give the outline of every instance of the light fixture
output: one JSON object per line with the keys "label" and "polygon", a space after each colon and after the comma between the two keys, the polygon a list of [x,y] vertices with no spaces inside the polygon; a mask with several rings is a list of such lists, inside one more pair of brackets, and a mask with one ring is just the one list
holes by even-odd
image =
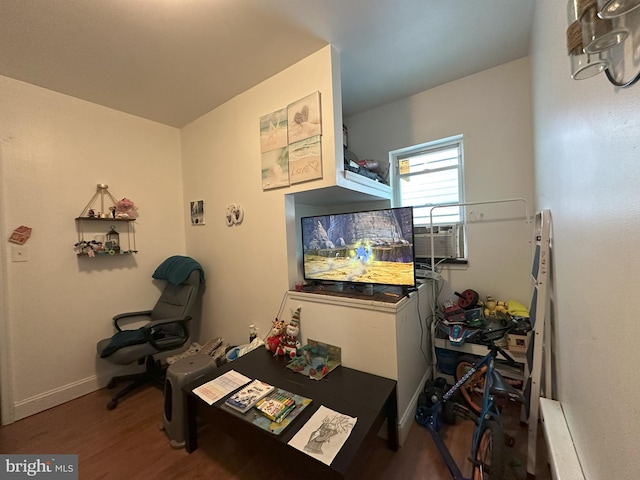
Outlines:
{"label": "light fixture", "polygon": [[611,19],[628,13],[640,6],[640,0],[597,0],[598,16],[603,19]]}
{"label": "light fixture", "polygon": [[571,78],[578,80],[585,79],[594,76],[608,69],[609,63],[605,55],[601,53],[591,54],[585,53],[583,48],[582,33],[579,21],[572,22],[567,31],[567,47],[571,62]]}
{"label": "light fixture", "polygon": [[612,84],[619,87],[627,87],[633,85],[640,77],[640,72],[627,82],[622,82],[618,80],[622,75],[611,70],[624,71],[624,61],[612,62],[612,53],[616,47],[623,45],[626,39],[630,37],[630,28],[637,28],[628,24],[632,22],[622,22],[617,19],[640,6],[640,0],[569,0],[567,6],[567,13],[569,26],[567,30],[567,48],[571,63],[571,78],[578,80],[588,78],[604,71],[607,77]]}

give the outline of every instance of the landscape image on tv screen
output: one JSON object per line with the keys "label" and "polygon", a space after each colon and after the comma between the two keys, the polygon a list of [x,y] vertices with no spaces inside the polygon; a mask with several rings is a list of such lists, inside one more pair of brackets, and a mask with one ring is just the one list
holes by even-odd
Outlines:
{"label": "landscape image on tv screen", "polygon": [[413,207],[401,207],[369,211],[306,217],[301,218],[303,251],[304,275],[306,280],[315,280],[401,286],[415,286],[415,273],[413,243]]}

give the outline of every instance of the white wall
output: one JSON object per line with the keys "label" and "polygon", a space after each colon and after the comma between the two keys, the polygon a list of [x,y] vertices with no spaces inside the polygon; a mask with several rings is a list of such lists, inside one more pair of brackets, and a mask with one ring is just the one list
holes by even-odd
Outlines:
{"label": "white wall", "polygon": [[[572,81],[565,46],[566,15],[564,2],[542,0],[537,2],[532,51],[532,79],[535,133],[536,194],[538,207],[551,209],[553,234],[554,309],[559,396],[586,478],[640,478],[640,464],[637,460],[640,440],[640,382],[635,380],[635,370],[640,361],[640,330],[637,317],[640,310],[639,240],[640,236],[640,163],[638,156],[640,85],[625,89],[615,89],[603,75],[582,81]],[[632,75],[638,67],[627,68],[627,75]],[[640,12],[635,12],[635,21],[640,20]]]}
{"label": "white wall", "polygon": [[[286,230],[295,231],[295,212],[290,211],[294,202],[285,202],[285,195],[312,188],[326,187],[336,183],[335,163],[336,159],[335,134],[341,125],[336,125],[334,109],[341,110],[340,96],[334,85],[337,52],[330,47],[326,47],[212,111],[182,129],[182,155],[184,174],[184,201],[204,199],[206,224],[201,226],[187,226],[186,235],[188,252],[203,264],[207,272],[207,293],[203,305],[203,340],[219,336],[235,345],[248,342],[248,325],[258,325],[260,337],[266,335],[273,319],[279,312],[280,305],[286,291],[294,286],[297,265],[294,249],[287,249],[287,241],[296,236]],[[322,118],[323,179],[278,189],[262,191],[259,118],[311,94],[320,90]],[[239,225],[228,227],[224,220],[226,205],[239,202],[245,210],[244,221]]]}
{"label": "white wall", "polygon": [[[464,135],[464,179],[467,203],[510,198],[524,198],[533,212],[533,165],[529,59],[523,58],[345,119],[349,134],[349,149],[362,159],[386,160],[390,151],[460,134]],[[508,206],[474,206],[467,209],[469,263],[467,267],[444,267],[443,273],[448,284],[440,297],[441,302],[451,297],[454,290],[475,289],[482,296],[491,295],[502,300],[518,300],[527,305],[531,295],[530,271],[531,265],[530,225],[526,225],[524,203],[515,203]]]}
{"label": "white wall", "polygon": [[[152,282],[151,275],[158,264],[170,254],[185,254],[184,225],[185,210],[182,200],[179,130],[0,76],[0,139],[2,230],[5,240],[14,228],[24,224],[34,229],[27,245],[29,262],[15,263],[11,261],[11,247],[7,242],[3,249],[2,266],[7,301],[0,312],[3,334],[2,374],[3,423],[11,421],[15,406],[15,420],[96,389],[106,381],[113,369],[96,355],[96,341],[113,335],[111,317],[120,312],[150,308],[158,297],[158,288]],[[89,258],[76,256],[72,247],[77,240],[75,220],[95,192],[97,183],[106,183],[115,198],[130,197],[139,207],[140,218],[136,225],[138,254],[134,256]]]}

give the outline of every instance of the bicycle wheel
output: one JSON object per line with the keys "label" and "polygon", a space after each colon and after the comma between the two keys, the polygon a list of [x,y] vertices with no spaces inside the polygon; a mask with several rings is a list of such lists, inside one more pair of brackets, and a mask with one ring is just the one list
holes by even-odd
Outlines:
{"label": "bicycle wheel", "polygon": [[500,480],[504,478],[504,468],[503,445],[504,439],[503,430],[497,421],[489,420],[482,425],[482,431],[476,453],[473,469],[473,480]]}
{"label": "bicycle wheel", "polygon": [[[476,413],[480,413],[482,406],[482,402],[484,395],[485,378],[486,366],[484,366],[476,372],[464,383],[460,389],[462,395],[466,402]],[[455,377],[457,383],[474,365],[476,358],[469,356],[460,356],[456,364]]]}

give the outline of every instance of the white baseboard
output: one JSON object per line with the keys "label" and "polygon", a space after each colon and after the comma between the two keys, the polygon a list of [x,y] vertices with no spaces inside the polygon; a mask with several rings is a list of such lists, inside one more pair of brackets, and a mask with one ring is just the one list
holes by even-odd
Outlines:
{"label": "white baseboard", "polygon": [[[423,390],[426,381],[430,375],[426,373],[420,382],[418,388],[414,393],[409,404],[404,412],[399,412],[398,422],[397,426],[398,432],[398,443],[400,447],[402,447],[409,433],[410,428],[415,421],[415,414],[417,406],[418,397]],[[378,436],[387,439],[387,423],[386,419],[379,431]]]}
{"label": "white baseboard", "polygon": [[19,420],[72,400],[105,387],[112,376],[104,376],[102,377],[92,376],[87,378],[77,381],[14,403],[14,416],[13,421]]}
{"label": "white baseboard", "polygon": [[[111,374],[100,377],[92,376],[72,383],[14,403],[14,416],[13,421],[19,420],[70,401],[105,387],[111,378]],[[400,446],[402,446],[408,435],[410,429],[415,419],[415,413],[419,394],[423,391],[423,386],[427,379],[428,374],[425,374],[413,396],[407,408],[404,412],[399,412],[398,427],[398,441]],[[382,426],[381,433],[386,432],[386,426]]]}
{"label": "white baseboard", "polygon": [[402,446],[407,437],[412,424],[415,423],[415,416],[419,394],[424,390],[424,385],[430,375],[427,371],[419,383],[418,388],[414,393],[406,410],[400,414],[399,418],[398,433],[400,446]]}
{"label": "white baseboard", "polygon": [[540,398],[540,411],[548,453],[548,457],[553,480],[585,480],[581,467],[570,432],[568,428],[561,404],[559,401],[544,398]]}

